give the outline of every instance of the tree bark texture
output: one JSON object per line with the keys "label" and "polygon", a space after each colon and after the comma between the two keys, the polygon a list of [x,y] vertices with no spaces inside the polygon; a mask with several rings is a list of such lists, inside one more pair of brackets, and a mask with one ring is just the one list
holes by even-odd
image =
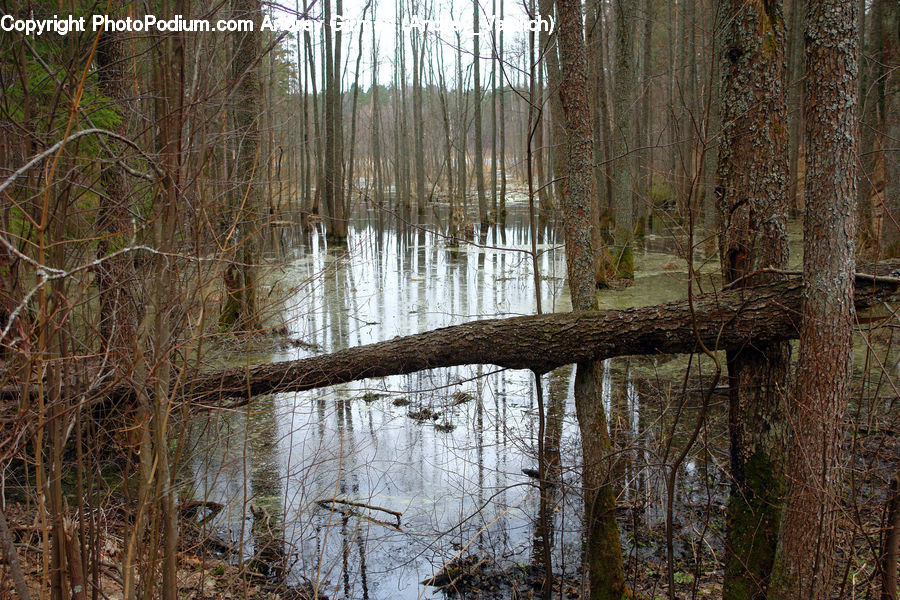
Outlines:
{"label": "tree bark texture", "polygon": [[[105,259],[97,268],[96,275],[100,304],[100,322],[98,327],[104,346],[104,350],[111,358],[111,363],[122,372],[128,372],[133,364],[134,342],[140,310],[134,261],[126,254]],[[99,195],[99,214],[97,229],[105,234],[98,239],[97,246],[98,259],[128,244],[133,227],[130,212],[132,197],[125,170],[119,162],[112,162],[101,171],[101,180],[106,193]],[[128,63],[125,49],[126,39],[121,33],[105,32],[100,35],[96,51],[97,75],[103,93],[113,99],[122,119],[117,132],[126,136],[129,122],[128,89],[126,75]]]}
{"label": "tree bark texture", "polygon": [[[785,34],[782,1],[765,3],[730,0],[725,7],[727,23],[722,51],[722,131],[716,189],[721,224],[720,247],[725,281],[739,283],[749,273],[765,268],[784,269],[788,264],[787,213],[788,166],[787,149]],[[764,596],[774,557],[785,488],[784,469],[787,421],[785,395],[790,365],[790,346],[786,341],[768,345],[756,344],[727,352],[732,483],[727,516],[726,566],[722,598],[738,600]]]}
{"label": "tree bark texture", "polygon": [[[592,196],[593,154],[591,101],[581,0],[557,0],[558,18],[558,42],[561,78],[559,92],[566,127],[568,185],[562,201],[565,236],[567,274],[573,309],[577,311],[595,310],[597,306],[594,272],[593,215],[594,200]],[[596,356],[577,361],[574,398],[582,443],[585,514],[585,561],[588,570],[590,600],[619,600],[624,590],[624,571],[618,528],[615,518],[615,493],[610,459],[612,447],[602,400],[602,363]]]}
{"label": "tree bark texture", "polygon": [[895,0],[878,0],[882,5],[882,63],[885,69],[883,114],[885,139],[884,149],[891,149],[884,152],[886,185],[884,190],[885,200],[885,217],[883,228],[885,256],[900,256],[900,152],[896,149],[900,141],[900,35],[897,30],[900,25],[900,8]]}
{"label": "tree bark texture", "polygon": [[769,599],[823,600],[830,597],[833,580],[833,561],[841,499],[840,427],[850,392],[856,228],[856,142],[859,4],[842,0],[821,0],[808,2],[806,38],[806,124],[807,158],[802,305],[800,325],[800,359],[792,410],[793,423],[787,470],[788,492],[783,514],[778,550],[772,576]]}
{"label": "tree bark texture", "polygon": [[613,171],[613,191],[612,206],[615,250],[613,257],[617,276],[632,280],[634,276],[634,262],[632,246],[634,231],[633,217],[634,159],[632,153],[634,142],[634,108],[633,103],[635,84],[635,45],[634,38],[636,6],[634,0],[614,0],[616,28],[614,90],[614,128],[612,136],[613,146],[611,160],[615,161]]}
{"label": "tree bark texture", "polygon": [[[687,300],[623,310],[571,312],[475,321],[302,359],[206,372],[179,384],[178,396],[199,403],[264,394],[294,392],[326,387],[369,378],[406,374],[424,370],[472,364],[492,364],[504,368],[533,370],[543,374],[564,365],[621,356],[686,353],[698,351],[697,335],[708,347],[726,351],[798,338],[801,303],[801,282],[798,276],[786,281],[695,296],[694,305],[695,325]],[[893,276],[880,278],[874,284],[870,275],[860,274],[854,299],[857,311],[900,299],[900,278]],[[104,391],[109,398],[120,399],[133,394],[134,385],[119,385]],[[881,262],[879,273],[900,272],[900,261]],[[17,398],[22,391],[17,386],[0,389],[0,398]]]}
{"label": "tree bark texture", "polygon": [[263,226],[263,189],[262,185],[263,159],[260,150],[260,114],[262,103],[262,90],[258,65],[261,55],[261,44],[259,28],[262,13],[259,0],[235,0],[232,7],[236,19],[253,19],[255,24],[254,31],[235,34],[232,74],[236,87],[234,95],[235,152],[234,177],[237,184],[232,197],[233,218],[237,219],[237,232],[240,243],[239,254],[240,258],[226,267],[223,275],[227,296],[221,319],[223,325],[251,329],[259,328],[256,266],[258,262],[258,233]]}

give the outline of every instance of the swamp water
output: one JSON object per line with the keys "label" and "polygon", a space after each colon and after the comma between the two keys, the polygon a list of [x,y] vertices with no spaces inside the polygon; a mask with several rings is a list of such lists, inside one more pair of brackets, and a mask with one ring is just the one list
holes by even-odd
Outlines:
{"label": "swamp water", "polygon": [[[435,370],[298,393],[260,397],[233,412],[221,412],[195,426],[189,464],[193,497],[223,504],[225,508],[208,526],[211,533],[227,540],[247,559],[271,567],[280,561],[287,583],[309,582],[328,598],[405,599],[442,597],[442,593],[422,584],[458,555],[486,558],[499,567],[529,564],[539,555],[535,538],[540,492],[530,472],[537,471],[538,416],[533,373],[484,365]],[[354,219],[346,246],[328,247],[319,235],[290,251],[272,284],[292,291],[284,313],[290,336],[302,341],[302,347],[247,360],[289,360],[482,318],[534,314],[536,308],[526,207],[512,203],[503,248],[489,237],[483,247],[465,244],[449,249],[443,237],[426,229],[399,230],[379,226],[375,212]],[[603,392],[611,425],[625,448],[620,474],[620,520],[626,557],[663,561],[664,464],[671,463],[695,427],[697,395],[679,393],[687,357],[609,359],[604,366]],[[559,448],[558,484],[551,500],[554,570],[580,579],[581,526],[580,445],[572,398],[574,370],[570,365],[541,377],[549,416],[547,446]],[[726,417],[721,395],[716,397],[706,428],[679,472],[676,517],[676,557],[685,560],[703,553],[719,534],[706,531],[699,512],[721,513],[726,484],[721,468],[727,465]],[[638,256],[635,286],[600,294],[603,309],[647,305],[682,298],[686,293],[686,264],[652,239]],[[550,230],[539,248],[542,304],[546,312],[569,310],[562,245]],[[665,446],[676,418],[680,418],[670,449]],[[699,369],[708,377],[711,362]]]}

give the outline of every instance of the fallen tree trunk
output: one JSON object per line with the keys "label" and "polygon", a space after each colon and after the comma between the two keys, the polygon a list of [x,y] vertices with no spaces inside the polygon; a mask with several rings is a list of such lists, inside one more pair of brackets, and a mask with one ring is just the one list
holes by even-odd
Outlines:
{"label": "fallen tree trunk", "polygon": [[[750,344],[780,341],[797,338],[801,300],[801,279],[796,275],[784,281],[767,285],[727,290],[695,297],[692,308],[686,300],[639,308],[580,313],[572,312],[475,321],[293,361],[289,361],[203,372],[183,383],[176,392],[180,398],[208,404],[229,398],[247,398],[262,394],[303,391],[364,379],[470,364],[488,364],[515,369],[529,369],[542,374],[565,364],[629,355],[692,353],[699,349],[698,338],[711,349],[736,350]],[[855,306],[859,312],[881,302],[896,301],[900,292],[900,278],[856,274]],[[106,398],[125,399],[133,395],[133,387],[119,384],[102,392]],[[878,273],[895,273],[900,261],[879,264]],[[18,388],[5,388],[0,395],[8,398],[20,395]]]}
{"label": "fallen tree trunk", "polygon": [[[202,374],[188,385],[184,395],[192,400],[207,401],[263,394],[309,390],[369,378],[412,373],[423,370],[471,364],[492,364],[500,367],[547,372],[562,365],[625,355],[691,353],[698,350],[698,339],[711,348],[734,351],[749,344],[780,341],[797,338],[801,300],[801,279],[797,276],[779,283],[731,290],[696,297],[691,308],[686,300],[641,308],[579,313],[561,313],[475,321],[302,359]],[[858,312],[879,302],[897,300],[900,278],[858,274],[855,303]]]}

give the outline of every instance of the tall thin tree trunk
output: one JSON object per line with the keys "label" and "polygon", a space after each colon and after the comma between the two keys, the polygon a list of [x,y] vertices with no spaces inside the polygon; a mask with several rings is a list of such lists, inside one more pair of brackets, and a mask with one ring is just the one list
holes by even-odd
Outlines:
{"label": "tall thin tree trunk", "polygon": [[[351,124],[350,145],[347,172],[347,182],[345,194],[348,204],[351,197],[354,185],[354,162],[356,146],[357,111],[359,92],[359,78],[361,70],[360,68],[363,52],[363,40],[364,28],[360,28],[358,38],[358,51],[354,73],[354,78],[351,111]],[[368,11],[372,4],[372,0],[369,0],[363,8],[362,18],[365,22]]]}
{"label": "tall thin tree trunk", "polygon": [[[408,222],[411,221],[412,205],[412,199],[410,169],[410,161],[409,126],[407,99],[406,53],[404,32],[403,27],[398,27],[398,40],[399,54],[397,60],[399,67],[399,80],[400,84],[399,95],[399,116],[400,172],[400,190],[402,201],[404,219]],[[402,2],[400,2],[400,9],[402,12]]]}
{"label": "tall thin tree trunk", "polygon": [[[232,78],[236,85],[234,114],[236,154],[234,173],[236,185],[232,193],[232,214],[237,224],[240,258],[227,265],[223,274],[227,296],[221,319],[221,324],[248,330],[259,328],[256,266],[259,262],[258,249],[259,232],[264,225],[261,174],[263,170],[260,142],[260,108],[264,103],[259,71],[261,52],[260,32],[256,26],[253,32],[235,33],[232,66]],[[254,19],[257,26],[261,21],[261,6],[258,0],[238,0],[231,8],[238,19]]]}
{"label": "tall thin tree trunk", "polygon": [[322,81],[324,97],[323,111],[324,115],[323,164],[323,187],[321,199],[328,214],[328,236],[333,239],[336,235],[337,224],[335,210],[335,188],[338,184],[336,180],[335,151],[335,137],[336,137],[334,112],[335,108],[333,82],[332,77],[334,70],[333,33],[330,25],[332,17],[332,0],[323,0],[323,19],[326,26],[322,28],[322,42],[324,46],[322,72]]}
{"label": "tall thin tree trunk", "polygon": [[[96,278],[99,291],[100,317],[99,330],[105,353],[114,367],[124,373],[130,372],[133,356],[138,314],[136,279],[133,259],[126,254],[104,259],[97,267]],[[124,168],[117,160],[105,167],[100,175],[105,192],[99,196],[98,229],[106,234],[98,238],[97,253],[99,259],[126,244],[133,228],[131,221],[131,193]],[[126,78],[128,63],[125,52],[125,39],[121,33],[105,32],[100,35],[96,54],[98,79],[104,94],[113,99],[123,118],[117,132],[127,136],[130,110],[128,103],[129,88]]]}
{"label": "tall thin tree trunk", "polygon": [[380,111],[378,91],[378,67],[376,35],[374,26],[372,32],[372,68],[371,101],[370,108],[372,159],[375,183],[375,203],[380,208],[384,208],[384,190],[380,134]]}
{"label": "tall thin tree trunk", "polygon": [[474,148],[474,163],[478,203],[479,219],[481,226],[481,237],[485,235],[490,224],[490,220],[487,209],[483,168],[483,130],[481,106],[482,102],[482,90],[480,78],[480,35],[479,0],[472,0],[473,12],[473,72]]}
{"label": "tall thin tree trunk", "polygon": [[[170,302],[176,276],[172,262],[166,255],[174,250],[177,208],[181,186],[185,80],[183,33],[172,33],[165,36],[161,60],[154,70],[154,85],[159,90],[155,103],[157,126],[156,147],[162,158],[164,174],[161,189],[154,202],[153,242],[162,253],[153,257],[153,285],[149,310],[152,317],[152,330],[147,337],[152,340],[153,371],[152,376],[153,401],[150,416],[153,457],[156,469],[153,488],[153,500],[157,507],[163,534],[162,599],[175,600],[178,596],[177,563],[178,523],[175,505],[168,433],[172,364],[169,354],[172,342]],[[238,84],[235,122],[243,139],[242,148],[254,156],[258,153],[259,127],[256,119],[261,92],[255,62],[260,55],[258,33],[241,34],[236,41],[233,67],[244,79]],[[237,18],[253,19],[257,30],[262,16],[259,0],[243,0],[232,5]],[[260,189],[253,185],[250,167],[238,165],[238,173],[246,177],[248,189],[245,202],[251,211],[259,211]],[[242,257],[245,271],[256,263],[255,240],[246,239]],[[187,15],[188,11],[183,0],[176,0],[173,5],[165,6],[164,13],[170,18],[176,14]],[[246,303],[256,299],[243,290],[242,318],[255,318],[255,306]],[[244,222],[249,222],[248,229],[257,226],[256,212],[250,212]],[[255,287],[255,282],[245,274],[245,285]],[[149,591],[152,587],[147,579],[144,587]]]}
{"label": "tall thin tree trunk", "polygon": [[885,255],[889,257],[900,256],[900,152],[896,150],[900,136],[900,60],[900,39],[898,39],[898,23],[900,19],[900,10],[895,0],[878,0],[883,6],[882,10],[883,18],[881,23],[882,51],[882,64],[886,66],[885,79],[883,83],[884,91],[884,105],[881,116],[883,120],[882,128],[886,142],[882,150],[891,147],[891,151],[884,151],[885,175],[883,240],[882,245]]}
{"label": "tall thin tree trunk", "polygon": [[450,246],[458,246],[458,226],[455,190],[453,184],[453,166],[452,137],[453,133],[450,123],[450,113],[447,98],[446,80],[444,76],[442,57],[439,53],[439,64],[438,73],[439,85],[438,92],[444,129],[444,144],[447,180],[447,190],[449,209],[447,235]]}
{"label": "tall thin tree trunk", "polygon": [[415,163],[416,177],[417,215],[421,217],[425,212],[425,203],[426,197],[424,156],[425,152],[422,80],[425,37],[420,33],[412,32],[411,36],[413,60],[413,96]]}
{"label": "tall thin tree trunk", "polygon": [[[555,191],[555,203],[557,207],[563,206],[565,191],[567,184],[567,170],[566,166],[567,144],[565,118],[559,94],[559,88],[561,79],[558,48],[556,36],[552,36],[542,28],[539,33],[540,45],[547,74],[548,101],[550,120],[550,133],[553,161],[553,171],[552,176],[556,181],[553,187]],[[539,0],[539,9],[542,15],[552,16],[554,4],[553,0]]]}
{"label": "tall thin tree trunk", "polygon": [[[538,221],[537,225],[539,242],[543,242],[543,231],[552,214],[552,208],[546,184],[545,164],[544,119],[543,113],[546,103],[543,70],[543,61],[537,60],[532,66],[536,73],[534,101],[536,110],[533,124],[534,138],[533,142],[538,200]],[[537,55],[543,54],[543,48],[541,48]]]}
{"label": "tall thin tree trunk", "polygon": [[616,34],[614,100],[613,158],[616,162],[613,171],[613,208],[615,252],[613,259],[617,275],[625,279],[634,279],[633,237],[634,233],[633,214],[634,173],[632,167],[634,161],[630,154],[633,148],[633,130],[634,116],[632,103],[634,88],[634,48],[635,7],[631,0],[614,0]]}
{"label": "tall thin tree trunk", "polygon": [[638,219],[637,230],[643,237],[647,224],[647,216],[651,208],[650,201],[652,184],[653,158],[653,150],[648,136],[652,130],[652,85],[651,76],[653,18],[654,20],[654,0],[644,0],[641,60],[641,115],[638,121],[636,140],[636,148],[646,148],[640,151],[640,169],[638,173],[640,180],[638,198],[635,213]]}
{"label": "tall thin tree trunk", "polygon": [[[497,131],[497,96],[498,92],[497,79],[497,64],[499,60],[497,41],[497,32],[496,25],[492,21],[491,40],[494,45],[491,63],[491,212],[495,226],[498,222],[498,191],[497,170],[498,166],[497,159],[498,144]],[[499,226],[496,226],[494,231],[494,244],[500,244]],[[497,0],[492,0],[492,16],[497,17]]]}
{"label": "tall thin tree trunk", "polygon": [[804,55],[803,46],[804,14],[806,0],[791,0],[791,14],[788,32],[788,80],[789,152],[790,184],[789,195],[789,206],[791,210],[797,210],[800,205],[801,188],[799,186],[799,160],[803,134],[803,87]]}
{"label": "tall thin tree trunk", "polygon": [[[501,67],[501,80],[499,104],[500,134],[499,164],[500,172],[500,185],[498,213],[495,220],[501,233],[502,242],[506,243],[506,236],[505,229],[507,212],[506,207],[507,176],[506,163],[506,96],[505,91],[507,83],[503,75],[504,55],[504,33],[502,29],[499,33],[499,45],[498,60]],[[505,0],[500,0],[500,18],[504,19],[504,8]]]}
{"label": "tall thin tree trunk", "polygon": [[316,76],[315,61],[311,36],[308,31],[304,33],[305,47],[305,53],[307,57],[311,90],[311,101],[313,109],[312,117],[317,159],[315,162],[316,186],[310,209],[311,214],[320,214],[320,201],[323,201],[325,184],[324,175],[324,159],[327,154],[320,124],[319,99],[316,82]]}
{"label": "tall thin tree trunk", "polygon": [[[344,178],[343,91],[342,86],[342,29],[336,29],[334,36],[332,70],[330,74],[333,106],[332,111],[334,138],[334,196],[334,206],[333,221],[335,226],[332,232],[332,239],[337,242],[344,242],[347,236],[349,213],[349,198],[345,197],[343,184]],[[344,15],[342,0],[335,0],[335,15]]]}
{"label": "tall thin tree trunk", "polygon": [[457,32],[456,73],[457,99],[457,180],[459,209],[463,211],[462,218],[463,223],[467,220],[466,209],[467,205],[466,198],[466,155],[467,137],[466,114],[464,107],[464,92],[462,62],[462,44],[461,35]]}

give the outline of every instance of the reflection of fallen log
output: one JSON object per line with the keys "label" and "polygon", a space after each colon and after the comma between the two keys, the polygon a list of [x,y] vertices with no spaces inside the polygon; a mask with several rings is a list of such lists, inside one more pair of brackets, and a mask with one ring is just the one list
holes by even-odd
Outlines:
{"label": "reflection of fallen log", "polygon": [[[345,516],[352,516],[395,529],[400,531],[400,526],[402,513],[389,509],[364,503],[334,498],[321,500],[316,502],[319,506],[327,510],[339,513]],[[396,518],[396,524],[389,523],[366,515],[351,509],[354,508],[362,508],[381,512],[392,515]],[[337,504],[343,505],[350,508],[342,508],[335,506]]]}

